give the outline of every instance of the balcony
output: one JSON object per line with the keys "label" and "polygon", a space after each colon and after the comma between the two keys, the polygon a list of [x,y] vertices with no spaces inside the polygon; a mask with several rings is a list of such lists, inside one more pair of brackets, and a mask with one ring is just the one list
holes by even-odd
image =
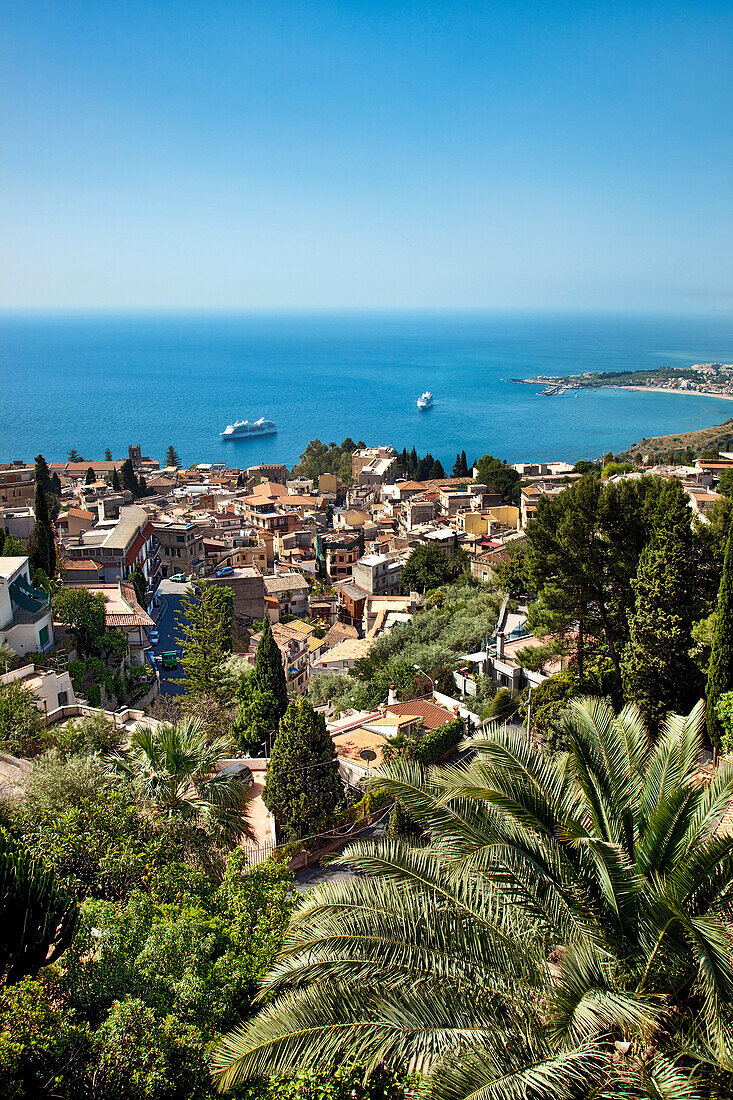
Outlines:
{"label": "balcony", "polygon": [[34,624],[50,614],[51,602],[49,595],[43,591],[35,588],[21,575],[11,582],[9,586],[13,616],[13,624],[18,625]]}

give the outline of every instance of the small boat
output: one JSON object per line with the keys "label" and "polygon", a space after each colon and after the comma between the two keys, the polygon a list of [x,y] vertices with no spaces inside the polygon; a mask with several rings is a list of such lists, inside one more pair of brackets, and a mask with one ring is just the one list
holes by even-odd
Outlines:
{"label": "small boat", "polygon": [[431,392],[426,390],[417,400],[417,407],[421,410],[425,410],[431,407],[433,403],[433,396]]}
{"label": "small boat", "polygon": [[221,437],[226,439],[273,434],[277,433],[277,426],[272,422],[263,417],[251,423],[247,420],[241,421],[236,421],[232,424],[228,425],[226,429],[220,433]]}

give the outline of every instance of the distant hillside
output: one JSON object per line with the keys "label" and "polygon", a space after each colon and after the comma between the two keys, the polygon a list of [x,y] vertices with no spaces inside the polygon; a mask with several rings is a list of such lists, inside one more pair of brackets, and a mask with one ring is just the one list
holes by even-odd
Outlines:
{"label": "distant hillside", "polygon": [[664,436],[645,438],[617,456],[623,460],[633,460],[639,452],[644,457],[649,456],[652,460],[665,461],[688,448],[697,456],[708,450],[727,451],[733,450],[733,417],[720,425],[695,431]]}

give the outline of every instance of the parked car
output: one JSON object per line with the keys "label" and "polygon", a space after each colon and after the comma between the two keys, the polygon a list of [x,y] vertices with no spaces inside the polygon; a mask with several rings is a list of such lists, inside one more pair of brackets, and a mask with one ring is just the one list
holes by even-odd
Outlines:
{"label": "parked car", "polygon": [[240,761],[235,761],[221,769],[220,774],[224,774],[235,777],[241,781],[247,788],[251,788],[254,784],[254,780],[252,772],[248,765]]}
{"label": "parked car", "polygon": [[162,667],[167,670],[172,670],[178,668],[178,655],[176,651],[167,651],[162,654]]}
{"label": "parked car", "polygon": [[149,631],[148,635],[150,643],[154,646],[159,643],[159,633],[157,629],[153,629]]}
{"label": "parked car", "polygon": [[176,573],[169,578],[172,582],[181,583],[186,583],[186,576],[182,573]]}
{"label": "parked car", "polygon": [[215,576],[220,577],[226,576],[232,574],[234,571],[233,567],[229,566],[225,566],[220,569],[216,571]]}

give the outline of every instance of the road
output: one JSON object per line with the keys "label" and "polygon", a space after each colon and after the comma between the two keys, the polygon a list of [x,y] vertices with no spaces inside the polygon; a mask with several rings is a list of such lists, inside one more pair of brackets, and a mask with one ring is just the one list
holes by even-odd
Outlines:
{"label": "road", "polygon": [[[327,864],[317,864],[296,873],[294,884],[296,891],[301,894],[324,882],[336,882],[363,877],[363,873],[352,867],[338,867]],[[388,817],[382,819],[359,835],[358,840],[371,837],[385,837]]]}
{"label": "road", "polygon": [[[158,591],[158,596],[160,601],[158,618],[156,623],[159,634],[159,643],[153,648],[156,654],[176,650],[180,659],[182,650],[175,639],[180,632],[176,616],[182,613],[182,599],[187,589],[187,585],[173,582],[168,579],[162,579]],[[180,682],[184,674],[180,663],[176,670],[165,670],[159,664],[161,693],[174,695],[183,693],[184,689]]]}

